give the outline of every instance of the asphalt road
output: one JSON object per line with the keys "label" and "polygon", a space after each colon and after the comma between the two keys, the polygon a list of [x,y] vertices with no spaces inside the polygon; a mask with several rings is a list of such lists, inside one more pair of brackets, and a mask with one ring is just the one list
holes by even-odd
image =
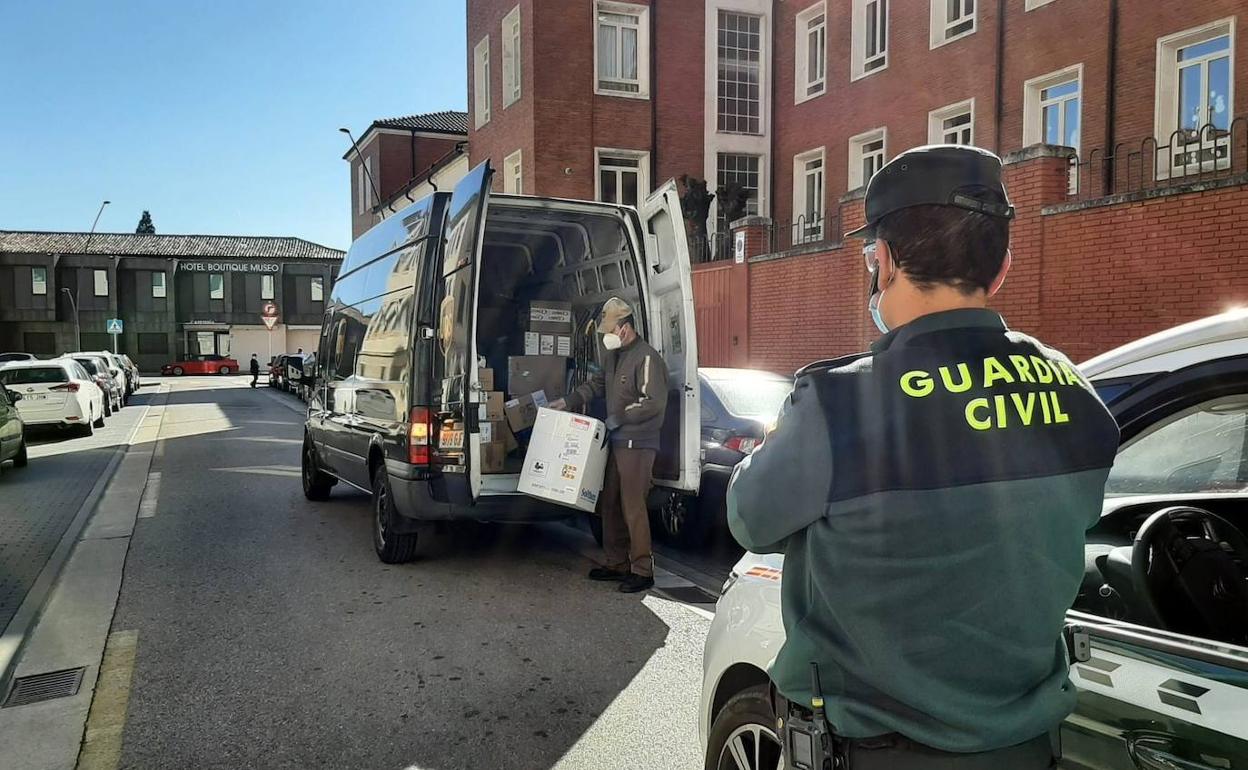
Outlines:
{"label": "asphalt road", "polygon": [[585,579],[587,534],[559,524],[459,528],[441,537],[429,557],[405,566],[385,566],[373,555],[366,496],[338,489],[327,503],[305,502],[298,477],[302,417],[278,401],[287,397],[219,378],[174,379],[152,470],[162,473],[158,501],[135,529],[113,631],[137,631],[137,654],[127,713],[121,766],[131,768],[510,768],[700,768],[695,722],[707,615],[655,595],[629,596]]}

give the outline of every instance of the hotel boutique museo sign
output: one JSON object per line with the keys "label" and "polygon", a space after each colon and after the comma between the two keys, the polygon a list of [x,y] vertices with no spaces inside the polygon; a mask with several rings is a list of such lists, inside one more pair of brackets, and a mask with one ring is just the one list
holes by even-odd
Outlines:
{"label": "hotel boutique museo sign", "polygon": [[191,272],[220,273],[276,273],[280,271],[280,265],[276,263],[248,262],[218,262],[192,261],[179,264],[179,269]]}

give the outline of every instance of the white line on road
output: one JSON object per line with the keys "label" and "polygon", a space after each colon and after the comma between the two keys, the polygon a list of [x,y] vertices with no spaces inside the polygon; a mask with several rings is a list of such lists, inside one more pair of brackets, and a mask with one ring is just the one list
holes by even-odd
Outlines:
{"label": "white line on road", "polygon": [[[151,518],[156,516],[162,471],[156,470],[149,472],[144,490],[141,498],[137,518]],[[160,447],[164,445],[162,441],[158,446],[158,452]]]}

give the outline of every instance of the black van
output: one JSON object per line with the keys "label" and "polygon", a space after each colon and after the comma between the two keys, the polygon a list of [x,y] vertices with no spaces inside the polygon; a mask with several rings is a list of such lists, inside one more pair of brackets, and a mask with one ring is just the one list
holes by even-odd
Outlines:
{"label": "black van", "polygon": [[413,557],[423,522],[454,519],[503,520],[568,517],[570,509],[540,504],[516,493],[520,471],[481,473],[479,360],[498,368],[522,335],[519,309],[534,299],[570,302],[574,313],[575,380],[596,364],[600,347],[590,325],[605,300],[618,295],[633,303],[643,335],[667,360],[671,389],[662,450],[655,464],[655,484],[695,493],[699,486],[700,418],[696,339],[690,261],[676,186],[670,180],[636,210],[611,204],[490,194],[492,171],[487,162],[472,170],[451,193],[436,192],[373,227],[351,246],[331,294],[321,334],[316,370],[304,380],[312,386],[302,452],[302,485],[309,500],[324,499],[338,480],[372,494],[374,543],[382,562],[403,562]]}

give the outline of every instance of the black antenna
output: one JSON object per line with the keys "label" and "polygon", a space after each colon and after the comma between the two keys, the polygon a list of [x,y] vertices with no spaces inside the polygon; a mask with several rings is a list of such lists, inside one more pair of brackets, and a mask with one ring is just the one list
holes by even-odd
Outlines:
{"label": "black antenna", "polygon": [[812,709],[817,720],[824,716],[824,700],[822,694],[819,672],[817,663],[812,661],[811,666],[812,690]]}
{"label": "black antenna", "polygon": [[351,140],[354,149],[372,189],[375,201],[374,209],[378,206],[380,206],[381,200],[378,188],[354,138],[349,129],[342,127],[337,129],[348,136]]}

